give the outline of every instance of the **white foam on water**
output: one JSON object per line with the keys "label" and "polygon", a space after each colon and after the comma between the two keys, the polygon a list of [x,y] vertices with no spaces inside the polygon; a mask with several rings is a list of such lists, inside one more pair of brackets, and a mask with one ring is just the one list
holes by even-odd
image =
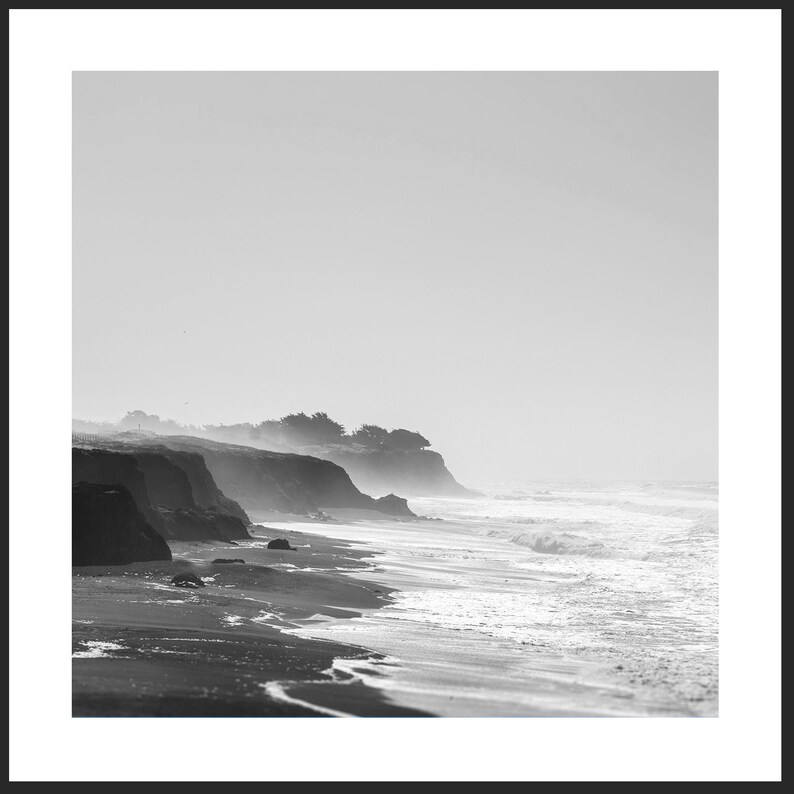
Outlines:
{"label": "white foam on water", "polygon": [[250,622],[257,623],[268,624],[272,622],[278,622],[282,619],[278,613],[261,610],[258,616],[250,618]]}
{"label": "white foam on water", "polygon": [[333,536],[381,552],[372,568],[348,572],[398,589],[392,604],[352,619],[327,621],[297,629],[302,634],[353,643],[399,658],[400,665],[368,683],[388,689],[398,703],[450,715],[542,713],[553,714],[716,715],[718,678],[718,514],[717,489],[711,484],[523,484],[502,484],[480,499],[411,499],[414,512],[447,519],[437,522],[299,525],[303,531]]}
{"label": "white foam on water", "polygon": [[328,708],[289,696],[285,690],[284,685],[279,682],[269,682],[265,683],[260,683],[259,687],[263,689],[268,697],[276,701],[299,706],[316,712],[319,714],[336,717],[352,717],[353,715],[340,711]]}
{"label": "white foam on water", "polygon": [[72,654],[72,659],[82,659],[115,658],[111,651],[127,650],[127,647],[121,643],[108,641],[81,641],[81,645],[87,650],[77,651]]}

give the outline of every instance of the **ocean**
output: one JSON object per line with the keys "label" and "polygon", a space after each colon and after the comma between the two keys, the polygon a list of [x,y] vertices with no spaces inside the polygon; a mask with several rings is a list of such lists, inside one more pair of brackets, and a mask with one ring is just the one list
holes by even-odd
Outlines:
{"label": "ocean", "polygon": [[290,524],[290,528],[344,539],[374,553],[370,570],[350,573],[398,589],[392,604],[351,619],[308,621],[296,633],[355,644],[384,654],[384,660],[366,663],[337,660],[335,667],[381,689],[396,703],[445,716],[716,716],[718,704],[718,486],[713,483],[623,483],[505,482],[480,485],[481,497],[467,499],[417,498],[408,500],[413,511],[433,521]]}

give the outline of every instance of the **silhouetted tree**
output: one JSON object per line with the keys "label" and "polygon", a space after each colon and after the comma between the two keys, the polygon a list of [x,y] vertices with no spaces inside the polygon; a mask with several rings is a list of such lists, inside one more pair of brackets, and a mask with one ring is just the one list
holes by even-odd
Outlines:
{"label": "silhouetted tree", "polygon": [[257,437],[266,439],[276,443],[281,443],[283,435],[283,427],[280,420],[264,420],[254,428],[258,434]]}
{"label": "silhouetted tree", "polygon": [[345,429],[343,425],[333,420],[324,412],[318,412],[311,415],[313,437],[318,443],[329,442],[339,442],[343,435]]}
{"label": "silhouetted tree", "polygon": [[349,438],[354,442],[369,447],[377,448],[385,446],[389,434],[387,430],[376,425],[368,424],[364,424],[353,433]]}
{"label": "silhouetted tree", "polygon": [[339,443],[343,440],[344,426],[333,420],[325,412],[318,412],[309,416],[302,412],[297,414],[290,414],[281,418],[280,423],[282,432],[286,438],[294,443],[312,444]]}
{"label": "silhouetted tree", "polygon": [[150,415],[140,410],[135,410],[127,413],[119,422],[119,427],[125,430],[136,430],[139,428],[149,430],[156,431],[161,422],[159,415]]}
{"label": "silhouetted tree", "polygon": [[119,421],[118,426],[121,430],[136,430],[140,427],[141,430],[148,430],[163,434],[174,433],[183,433],[189,430],[197,428],[190,425],[183,425],[172,419],[162,419],[157,415],[150,415],[140,410],[136,410],[129,412]]}
{"label": "silhouetted tree", "polygon": [[389,433],[386,443],[389,448],[397,450],[408,451],[421,449],[430,446],[430,441],[417,432],[410,431],[403,429],[395,429]]}
{"label": "silhouetted tree", "polygon": [[[371,449],[414,451],[430,446],[430,441],[419,433],[401,428],[390,431],[375,424],[364,424],[350,434],[345,434],[344,425],[332,419],[324,412],[316,412],[310,415],[302,412],[285,415],[280,419],[263,421],[256,425],[247,423],[225,426],[205,426],[207,431],[224,437],[223,440],[233,440],[236,436],[242,444],[247,439],[263,442],[268,440],[276,444],[291,447],[330,444],[358,444]],[[182,428],[171,420],[164,421],[155,415],[150,416],[141,411],[128,413],[124,420],[130,428],[137,427],[138,422],[150,429],[156,429],[158,423],[161,428],[172,425],[177,428]]]}

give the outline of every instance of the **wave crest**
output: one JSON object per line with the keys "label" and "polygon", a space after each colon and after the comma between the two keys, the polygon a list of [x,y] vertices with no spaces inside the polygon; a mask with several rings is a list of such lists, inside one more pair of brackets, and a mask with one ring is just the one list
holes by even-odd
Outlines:
{"label": "wave crest", "polygon": [[525,546],[538,553],[560,555],[576,555],[597,558],[613,558],[625,556],[622,552],[617,551],[596,540],[567,532],[531,532],[507,533],[497,530],[488,531],[488,536],[498,536],[518,545]]}

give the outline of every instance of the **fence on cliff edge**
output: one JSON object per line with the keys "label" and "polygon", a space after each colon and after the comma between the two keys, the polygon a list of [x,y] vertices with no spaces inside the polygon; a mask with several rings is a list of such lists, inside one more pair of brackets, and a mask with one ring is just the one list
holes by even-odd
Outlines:
{"label": "fence on cliff edge", "polygon": [[126,438],[147,437],[158,436],[159,434],[150,430],[137,430],[133,431],[125,431],[102,433],[88,433],[72,432],[72,443],[95,443],[117,439],[122,440]]}

